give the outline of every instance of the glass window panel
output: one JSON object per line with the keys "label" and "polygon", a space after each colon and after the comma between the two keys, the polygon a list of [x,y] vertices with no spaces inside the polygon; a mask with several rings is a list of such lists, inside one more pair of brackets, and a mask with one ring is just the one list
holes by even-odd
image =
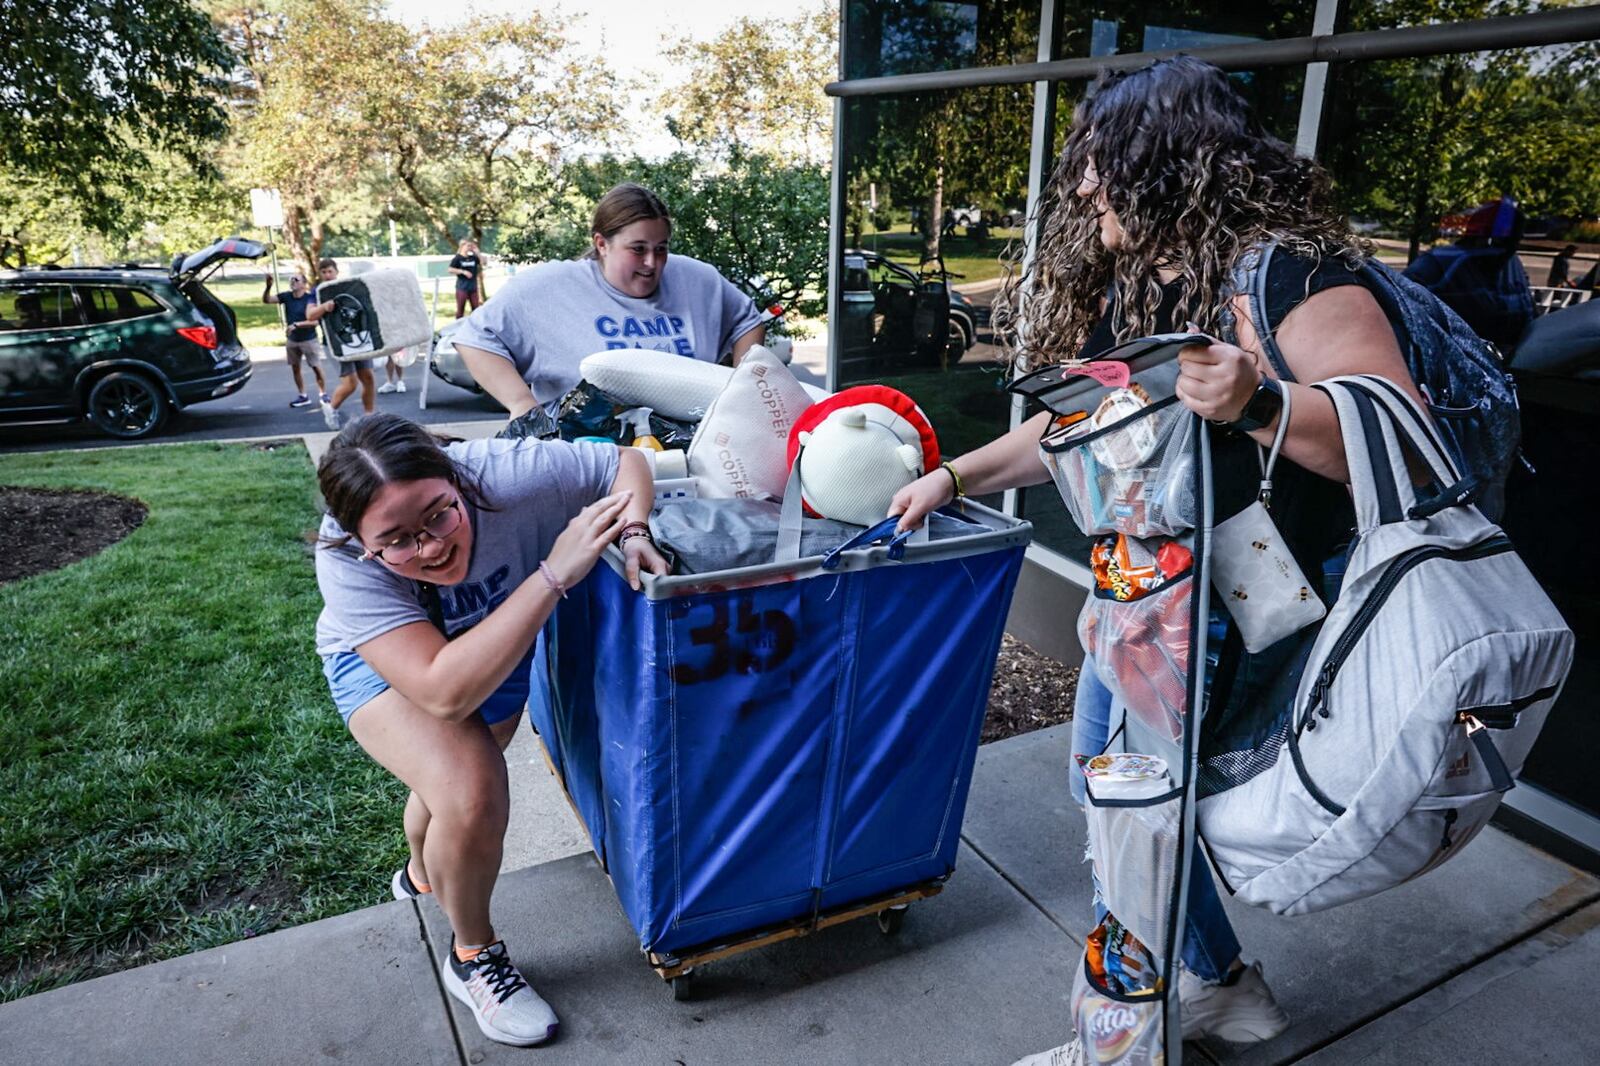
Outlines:
{"label": "glass window panel", "polygon": [[[839,384],[885,383],[910,395],[929,414],[947,458],[972,450],[1006,431],[1010,418],[1006,368],[999,359],[989,324],[989,304],[1001,282],[1003,250],[1022,235],[1033,97],[1032,85],[1024,85],[846,100],[843,136],[847,206],[839,322]],[[944,319],[942,284],[949,284],[949,317]]]}
{"label": "glass window panel", "polygon": [[1041,4],[1036,0],[850,0],[846,6],[844,75],[851,79],[1028,62],[1036,61]]}
{"label": "glass window panel", "polygon": [[148,294],[133,288],[113,286],[79,287],[79,292],[91,323],[104,323],[133,318],[160,312],[163,308]]}
{"label": "glass window panel", "polygon": [[58,328],[79,325],[79,319],[70,288],[66,285],[45,284],[11,286],[0,288],[0,331],[22,331]]}
{"label": "glass window panel", "polygon": [[1310,35],[1315,7],[1313,0],[1275,0],[1246,4],[1220,2],[1151,4],[1129,0],[1119,3],[1073,3],[1069,0],[1058,5],[1060,19],[1058,57],[1067,58],[1175,49],[1192,49]]}

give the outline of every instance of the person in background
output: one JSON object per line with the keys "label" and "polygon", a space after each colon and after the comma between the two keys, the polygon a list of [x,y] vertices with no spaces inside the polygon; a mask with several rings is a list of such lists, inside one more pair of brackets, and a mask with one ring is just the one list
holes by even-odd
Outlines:
{"label": "person in background", "polygon": [[308,320],[308,309],[314,298],[303,276],[296,272],[290,279],[290,290],[288,294],[273,294],[274,277],[266,273],[262,303],[283,305],[286,327],[286,358],[298,393],[288,406],[297,408],[309,406],[312,402],[305,388],[301,365],[302,359],[309,364],[314,374],[320,399],[325,404],[329,402],[321,361],[324,351],[314,328],[302,324]]}
{"label": "person in background", "polygon": [[404,369],[398,361],[404,350],[400,352],[392,353],[386,357],[385,366],[385,382],[378,386],[378,393],[403,393],[407,391],[403,376]]}
{"label": "person in background", "polygon": [[1482,205],[1470,214],[1464,233],[1454,244],[1432,248],[1409,265],[1403,275],[1428,289],[1457,313],[1481,337],[1495,344],[1504,353],[1511,353],[1534,314],[1530,284],[1517,252],[1525,225],[1525,216],[1509,196]]}
{"label": "person in background", "polygon": [[1567,244],[1553,260],[1546,284],[1549,288],[1566,288],[1573,287],[1573,281],[1571,277],[1571,259],[1578,251],[1578,246],[1574,244]]}
{"label": "person in background", "polygon": [[735,366],[750,347],[763,341],[766,331],[754,300],[708,264],[683,255],[667,256],[672,224],[667,207],[651,190],[626,182],[609,190],[595,206],[590,247],[581,259],[546,262],[513,276],[491,301],[470,315],[455,334],[455,345],[477,383],[519,419],[540,404],[553,417],[561,400],[580,380],[579,364],[585,356],[604,349],[643,348],[715,363],[730,355]]}
{"label": "person in background", "polygon": [[382,413],[353,422],[339,433],[318,465],[318,485],[328,508],[316,536],[315,570],[324,605],[316,624],[316,646],[335,707],[361,749],[410,788],[402,819],[410,854],[389,882],[396,900],[432,895],[452,928],[452,944],[440,970],[444,988],[469,1008],[485,1037],[521,1047],[541,1043],[556,1033],[558,1017],[518,970],[492,922],[490,903],[499,872],[510,803],[503,750],[514,734],[529,694],[536,636],[561,597],[588,574],[607,545],[619,542],[629,583],[637,590],[641,569],[663,575],[669,570],[648,532],[653,493],[648,466],[638,452],[608,444],[491,440],[445,443],[398,414]]}
{"label": "person in background", "polygon": [[482,304],[482,259],[476,241],[468,239],[460,242],[457,253],[449,262],[448,270],[455,276],[456,319],[462,318],[468,304],[474,311]]}
{"label": "person in background", "polygon": [[[329,429],[337,430],[342,422],[338,407],[360,386],[363,415],[371,415],[376,409],[376,386],[371,359],[340,360],[340,381],[331,398],[322,408],[325,422]],[[337,280],[339,267],[332,258],[324,258],[318,262],[319,282],[316,302],[308,306],[306,325],[312,325],[335,310],[334,301],[322,299],[321,285]]]}

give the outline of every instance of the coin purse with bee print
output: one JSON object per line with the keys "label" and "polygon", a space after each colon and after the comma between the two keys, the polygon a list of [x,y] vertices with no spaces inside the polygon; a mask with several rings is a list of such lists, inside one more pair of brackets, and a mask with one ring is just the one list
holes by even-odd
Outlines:
{"label": "coin purse with bee print", "polygon": [[1262,479],[1258,501],[1214,528],[1211,541],[1210,573],[1216,593],[1231,613],[1247,650],[1254,654],[1324,617],[1327,609],[1288,549],[1269,512],[1272,474],[1290,418],[1289,390],[1285,389],[1279,422],[1270,455],[1261,455]]}

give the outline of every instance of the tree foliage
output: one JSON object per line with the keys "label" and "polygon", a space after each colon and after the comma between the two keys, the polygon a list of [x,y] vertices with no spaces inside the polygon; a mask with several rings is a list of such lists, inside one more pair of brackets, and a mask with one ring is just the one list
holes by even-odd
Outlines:
{"label": "tree foliage", "polygon": [[203,11],[184,0],[0,0],[0,165],[7,185],[46,187],[91,225],[114,225],[122,209],[118,194],[137,193],[138,180],[152,172],[152,156],[164,153],[180,158],[197,171],[209,168],[210,146],[225,131],[226,117],[219,100],[234,59]]}
{"label": "tree foliage", "polygon": [[475,17],[445,30],[417,31],[388,16],[379,0],[281,0],[272,6],[236,4],[217,10],[250,73],[250,87],[239,97],[237,133],[231,157],[250,184],[280,189],[285,203],[285,238],[295,256],[308,265],[321,255],[331,225],[359,201],[367,204],[368,218],[344,220],[360,231],[386,218],[420,222],[446,247],[467,236],[478,239],[518,204],[548,194],[552,163],[578,142],[602,142],[614,131],[620,114],[615,76],[604,64],[575,50],[558,19],[537,12],[501,17]]}
{"label": "tree foliage", "polygon": [[[1596,52],[1593,44],[1347,65],[1337,69],[1329,87],[1334,115],[1323,135],[1324,152],[1350,214],[1388,227],[1407,240],[1411,256],[1437,237],[1443,216],[1508,193],[1532,216],[1586,215],[1600,208],[1600,173],[1591,162],[1600,156],[1600,82],[1595,78]],[[1520,14],[1539,6],[1526,0],[1389,0],[1363,8],[1354,29]]]}
{"label": "tree foliage", "polygon": [[819,166],[826,164],[831,153],[832,105],[822,90],[838,76],[839,22],[837,6],[829,4],[785,18],[739,18],[707,42],[681,36],[666,53],[683,73],[680,82],[663,93],[657,104],[673,136],[688,146],[722,156],[737,148]]}

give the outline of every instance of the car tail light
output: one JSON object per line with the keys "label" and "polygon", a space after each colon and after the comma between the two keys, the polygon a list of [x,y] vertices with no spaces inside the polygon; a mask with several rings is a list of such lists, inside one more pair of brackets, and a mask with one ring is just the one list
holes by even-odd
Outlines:
{"label": "car tail light", "polygon": [[215,350],[218,346],[218,337],[214,326],[210,325],[179,327],[176,332],[184,338],[208,350]]}

